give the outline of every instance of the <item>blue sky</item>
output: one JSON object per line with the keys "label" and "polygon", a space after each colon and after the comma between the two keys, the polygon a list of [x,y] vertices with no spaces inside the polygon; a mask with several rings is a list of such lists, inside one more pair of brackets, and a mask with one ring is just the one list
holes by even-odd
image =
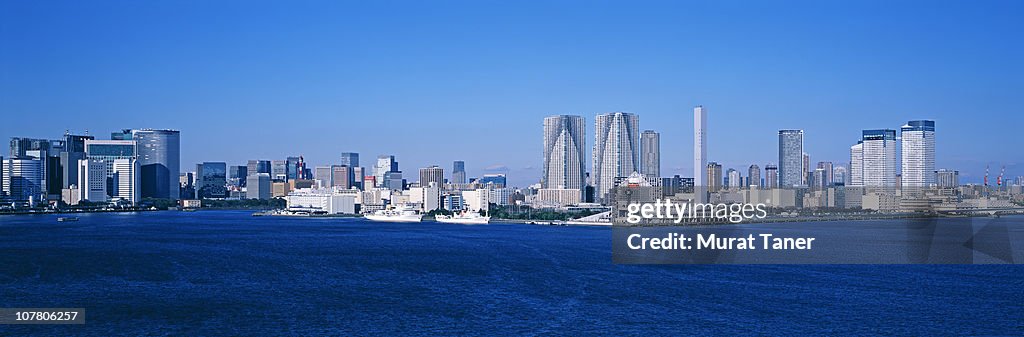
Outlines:
{"label": "blue sky", "polygon": [[706,1],[280,1],[111,1],[65,2],[0,0],[0,136],[57,137],[67,129],[104,136],[120,128],[172,128],[182,130],[182,165],[187,169],[200,160],[241,164],[248,159],[276,159],[302,154],[314,165],[336,162],[341,152],[360,152],[365,167],[380,153],[395,154],[408,177],[422,167],[436,163],[450,170],[452,160],[465,160],[470,177],[504,166],[512,183],[520,186],[539,180],[542,118],[554,114],[580,114],[591,124],[596,113],[626,111],[639,114],[641,128],[662,132],[662,174],[692,175],[692,106],[702,104],[710,109],[709,159],[736,168],[777,161],[777,129],[804,128],[806,149],[812,160],[848,161],[848,148],[865,128],[897,128],[910,118],[937,120],[937,166],[961,170],[963,181],[979,181],[986,165],[1007,165],[1007,175],[1024,175],[1021,129],[1024,94],[1024,3],[1017,1]]}

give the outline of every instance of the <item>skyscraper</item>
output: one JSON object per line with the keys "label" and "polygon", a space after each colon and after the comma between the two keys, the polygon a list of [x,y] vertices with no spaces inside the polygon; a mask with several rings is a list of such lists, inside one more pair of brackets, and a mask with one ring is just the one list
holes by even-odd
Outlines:
{"label": "skyscraper", "polygon": [[775,164],[767,164],[765,170],[765,189],[774,189],[779,187],[779,183],[778,168]]}
{"label": "skyscraper", "polygon": [[255,176],[261,173],[267,173],[269,177],[271,173],[271,164],[269,160],[249,160],[247,163],[247,176]]}
{"label": "skyscraper", "polygon": [[703,203],[708,201],[707,194],[708,181],[706,181],[707,175],[707,134],[707,110],[701,106],[696,106],[694,110],[694,182],[695,202]]}
{"label": "skyscraper", "polygon": [[288,160],[271,160],[271,179],[279,181],[286,181],[288,178]]}
{"label": "skyscraper", "polygon": [[722,166],[715,162],[709,162],[705,170],[706,174],[705,179],[708,183],[707,187],[709,192],[716,192],[722,189],[723,185],[723,177]]}
{"label": "skyscraper", "polygon": [[107,186],[107,165],[105,161],[101,159],[82,159],[77,162],[78,172],[78,177],[79,199],[94,202],[104,202],[108,201]]}
{"label": "skyscraper", "polygon": [[443,186],[444,178],[443,169],[435,165],[425,168],[421,168],[419,171],[419,183],[420,187],[429,187],[431,183],[435,183],[437,187]]}
{"label": "skyscraper", "polygon": [[351,167],[344,165],[332,165],[331,169],[329,186],[342,188],[344,189],[348,189],[352,188],[354,177],[354,173]]}
{"label": "skyscraper", "polygon": [[197,198],[201,199],[220,198],[226,198],[228,194],[226,187],[226,163],[222,162],[206,162],[196,165],[196,186]]}
{"label": "skyscraper", "polygon": [[955,170],[940,169],[935,172],[936,176],[936,182],[938,187],[945,188],[954,188],[959,186],[959,172]]}
{"label": "skyscraper", "polygon": [[[115,160],[122,159],[128,159],[137,160],[137,142],[134,140],[85,140],[85,146],[86,158],[90,160],[99,160],[106,164],[106,181],[107,195],[113,197],[118,196],[118,179],[116,179],[114,164]],[[178,178],[176,175],[175,180],[175,191],[179,192]],[[150,166],[156,172],[156,166]],[[98,178],[90,175],[89,179]],[[178,193],[176,193],[175,197],[178,197]]]}
{"label": "skyscraper", "polygon": [[314,179],[319,182],[321,187],[331,187],[333,182],[332,179],[332,167],[328,166],[319,166],[314,168]]}
{"label": "skyscraper", "polygon": [[748,169],[748,182],[746,187],[750,187],[756,189],[761,187],[761,175],[759,166],[755,164],[751,164]]}
{"label": "skyscraper", "polygon": [[180,132],[175,130],[137,129],[129,130],[131,137],[125,139],[135,140],[137,144],[137,157],[140,168],[140,193],[142,198],[148,198],[179,199],[180,147]]}
{"label": "skyscraper", "polygon": [[640,136],[640,173],[650,178],[655,178],[660,177],[660,135],[656,132],[652,130],[644,130]]}
{"label": "skyscraper", "polygon": [[607,194],[614,186],[616,178],[627,177],[632,173],[638,171],[639,167],[638,159],[639,149],[639,123],[638,116],[634,114],[621,112],[610,113],[597,115],[595,119],[595,142],[593,154],[593,175],[596,199],[603,203],[608,203]]}
{"label": "skyscraper", "polygon": [[803,146],[803,130],[781,130],[778,132],[779,138],[779,163],[778,170],[781,188],[790,188],[803,185],[805,176],[807,171],[803,164],[804,155]]}
{"label": "skyscraper", "polygon": [[341,155],[341,160],[340,165],[345,165],[351,168],[358,167],[359,165],[359,153],[343,152]]}
{"label": "skyscraper", "polygon": [[[451,182],[455,184],[465,184],[466,182],[465,161],[453,161],[452,181]],[[439,187],[443,184],[438,184]],[[425,184],[420,186],[426,186]]]}
{"label": "skyscraper", "polygon": [[727,170],[726,177],[727,182],[726,186],[730,189],[737,189],[741,186],[742,182],[742,178],[740,174],[737,170],[731,168]]}
{"label": "skyscraper", "polygon": [[547,116],[544,120],[542,183],[542,187],[546,189],[562,188],[567,189],[578,189],[582,198],[585,188],[586,179],[585,156],[585,127],[583,117],[574,115]]}
{"label": "skyscraper", "polygon": [[895,145],[896,134],[895,130],[887,129],[880,129],[876,130],[864,130],[862,134],[862,175],[863,185],[867,187],[896,187],[896,143]]}
{"label": "skyscraper", "polygon": [[848,171],[846,167],[842,165],[834,165],[832,172],[832,180],[834,184],[838,184],[849,185],[849,175]]}
{"label": "skyscraper", "polygon": [[377,157],[377,162],[374,169],[374,175],[376,179],[378,186],[384,186],[386,182],[386,175],[390,172],[398,172],[398,164],[393,155],[381,155]]}
{"label": "skyscraper", "polygon": [[834,181],[833,172],[833,163],[829,161],[825,161],[823,162],[818,162],[816,169],[822,169],[823,171],[820,177],[815,176],[815,179],[821,178],[821,180],[814,180],[819,187],[825,187],[833,185]]}
{"label": "skyscraper", "polygon": [[286,157],[286,172],[287,180],[292,180],[297,179],[303,174],[300,171],[299,164],[301,160],[300,157]]}
{"label": "skyscraper", "polygon": [[37,202],[41,200],[44,195],[43,161],[38,159],[24,158],[9,158],[2,161],[3,166],[2,189],[9,199],[16,201],[28,201]]}
{"label": "skyscraper", "polygon": [[861,187],[859,186],[864,186],[863,175],[863,141],[861,140],[850,148],[851,157],[849,174],[850,176],[850,186]]}
{"label": "skyscraper", "polygon": [[[112,198],[133,204],[138,203],[141,199],[140,183],[141,177],[139,170],[141,169],[136,158],[127,158],[125,159],[115,159],[112,166],[114,171],[112,180],[114,183]],[[176,195],[180,191],[176,188]]]}
{"label": "skyscraper", "polygon": [[914,120],[901,127],[901,141],[902,149],[901,182],[904,190],[915,188],[927,187],[935,184],[935,122],[930,120]]}

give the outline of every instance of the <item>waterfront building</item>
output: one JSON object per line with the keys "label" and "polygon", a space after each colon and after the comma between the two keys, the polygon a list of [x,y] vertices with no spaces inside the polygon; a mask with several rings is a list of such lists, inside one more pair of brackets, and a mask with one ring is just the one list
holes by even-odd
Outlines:
{"label": "waterfront building", "polygon": [[745,187],[756,188],[762,188],[761,178],[761,174],[759,166],[755,164],[751,164],[748,169],[748,182]]}
{"label": "waterfront building", "polygon": [[[443,169],[433,164],[432,166],[424,168],[419,169],[419,182],[420,186],[429,186],[430,184],[434,184],[437,186],[443,186],[445,182],[444,181],[444,176]],[[462,172],[464,177],[464,172]]]}
{"label": "waterfront building", "polygon": [[271,198],[272,192],[271,178],[269,173],[258,173],[247,177],[246,199],[255,199],[266,200]]}
{"label": "waterfront building", "polygon": [[365,177],[364,168],[360,166],[351,166],[353,173],[353,187],[359,189],[365,189]]}
{"label": "waterfront building", "polygon": [[610,113],[597,115],[595,119],[595,142],[593,154],[593,184],[595,188],[595,200],[604,203],[608,201],[608,194],[614,184],[616,178],[626,177],[639,169],[638,157],[639,151],[639,133],[638,129],[639,123],[638,116],[634,114],[621,112]]}
{"label": "waterfront building", "polygon": [[329,185],[333,187],[338,187],[344,189],[351,189],[353,182],[354,178],[353,177],[354,173],[351,167],[344,165],[332,165],[331,167],[330,180]]}
{"label": "waterfront building", "polygon": [[[716,162],[709,162],[705,169],[706,175],[705,179],[709,185],[707,187],[709,192],[715,192],[720,191],[723,187],[723,177],[722,166]],[[694,188],[697,188],[696,184]]]}
{"label": "waterfront building", "polygon": [[559,115],[545,117],[543,128],[543,162],[541,187],[548,189],[574,189],[581,200],[586,186],[585,148],[585,127],[583,117],[574,115]]}
{"label": "waterfront building", "polygon": [[660,134],[652,130],[644,130],[640,136],[640,173],[651,178],[656,178],[660,177]]}
{"label": "waterfront building", "polygon": [[705,203],[709,200],[707,195],[710,181],[707,181],[708,174],[707,169],[708,164],[707,159],[707,110],[702,106],[699,105],[693,109],[694,123],[694,161],[693,165],[694,173],[694,180],[695,202]]}
{"label": "waterfront building", "polygon": [[[125,159],[117,159],[113,160],[113,178],[114,186],[111,190],[115,192],[111,195],[112,199],[130,203],[134,205],[141,201],[141,195],[140,184],[141,180],[140,165],[136,158],[127,158]],[[174,191],[178,192],[177,187]]]}
{"label": "waterfront building", "polygon": [[112,134],[111,140],[134,140],[137,144],[136,156],[140,167],[140,189],[141,197],[148,198],[178,199],[179,189],[178,179],[180,170],[180,132],[176,130],[146,129],[126,129]]}
{"label": "waterfront building", "polygon": [[855,145],[851,146],[850,151],[851,155],[850,164],[850,186],[859,187],[864,186],[863,179],[863,141],[858,141]]}
{"label": "waterfront building", "polygon": [[935,185],[935,122],[930,120],[914,120],[901,127],[902,162],[901,169],[901,185],[904,190],[911,188],[921,188]]}
{"label": "waterfront building", "polygon": [[[86,159],[103,161],[106,166],[107,181],[106,184],[108,196],[113,197],[118,194],[116,189],[117,185],[115,178],[114,161],[120,159],[130,159],[137,160],[137,142],[134,140],[85,140]],[[179,191],[178,187],[177,176],[175,182],[175,191]],[[151,167],[156,173],[156,168]]]}
{"label": "waterfront building", "polygon": [[542,207],[561,207],[573,205],[578,205],[581,201],[579,191],[575,189],[553,188],[552,189],[544,188],[538,189],[535,196],[536,202],[535,206]]}
{"label": "waterfront building", "polygon": [[285,198],[287,205],[287,210],[295,212],[302,212],[316,214],[356,214],[356,203],[357,195],[351,191],[328,188],[302,188],[289,192]]}
{"label": "waterfront building", "polygon": [[848,171],[846,167],[842,165],[837,165],[833,167],[832,174],[833,183],[837,185],[840,184],[849,185],[849,175]]}
{"label": "waterfront building", "polygon": [[332,176],[333,168],[330,166],[319,166],[314,168],[314,178],[320,185],[318,186],[324,188],[333,186],[333,181]]}
{"label": "waterfront building", "polygon": [[832,162],[829,161],[817,162],[817,169],[822,169],[823,171],[820,177],[816,176],[815,179],[815,183],[820,187],[825,187],[833,185],[835,180],[833,176],[833,172],[834,166]]}
{"label": "waterfront building", "polygon": [[106,202],[109,200],[107,191],[108,173],[107,171],[108,167],[106,162],[101,159],[81,159],[78,163],[78,185],[80,197],[77,199],[93,202]]}
{"label": "waterfront building", "polygon": [[780,187],[785,188],[790,188],[804,185],[804,175],[806,175],[806,167],[804,166],[803,135],[803,130],[781,130],[778,132],[779,140],[779,158],[778,173],[780,181]]}
{"label": "waterfront building", "polygon": [[863,186],[870,187],[880,187],[893,188],[897,186],[896,181],[896,134],[895,130],[887,129],[878,129],[876,130],[864,130],[862,134],[862,159],[861,178],[863,181]]}
{"label": "waterfront building", "polygon": [[206,162],[196,165],[196,190],[198,199],[224,198],[228,197],[226,173],[226,163],[222,162]]}
{"label": "waterfront building", "polygon": [[724,185],[731,189],[737,189],[742,186],[742,180],[740,174],[737,170],[731,168],[726,171],[725,180],[726,180]]}
{"label": "waterfront building", "polygon": [[779,182],[778,167],[773,164],[767,164],[765,168],[765,189],[775,189],[779,187]]}
{"label": "waterfront building", "polygon": [[32,204],[42,200],[46,193],[44,190],[44,173],[43,160],[27,158],[12,157],[7,159],[2,159],[2,186],[3,194],[7,196],[10,200]]}
{"label": "waterfront building", "polygon": [[959,172],[955,170],[940,169],[935,172],[938,187],[945,188],[955,188],[959,186]]}
{"label": "waterfront building", "polygon": [[398,172],[398,163],[393,155],[381,155],[377,157],[377,162],[374,169],[374,174],[376,182],[382,186],[386,183],[386,175],[390,172]]}

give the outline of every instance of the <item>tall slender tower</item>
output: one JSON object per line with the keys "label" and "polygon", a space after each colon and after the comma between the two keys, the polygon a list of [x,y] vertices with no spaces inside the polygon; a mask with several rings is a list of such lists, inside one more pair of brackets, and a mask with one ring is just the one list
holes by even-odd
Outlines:
{"label": "tall slender tower", "polygon": [[646,130],[641,133],[640,140],[640,173],[650,178],[656,178],[660,177],[660,135],[656,132],[652,130]]}
{"label": "tall slender tower", "polygon": [[902,187],[905,191],[916,188],[918,189],[930,186],[935,184],[935,122],[930,120],[910,121],[901,128],[902,160],[901,178]]}
{"label": "tall slender tower", "polygon": [[878,129],[876,130],[863,130],[862,137],[862,175],[863,185],[867,187],[873,187],[896,188],[896,134],[895,130],[887,129]]}
{"label": "tall slender tower", "polygon": [[639,153],[639,139],[638,116],[634,114],[621,112],[610,113],[597,115],[595,119],[595,144],[593,154],[593,178],[595,189],[595,197],[603,203],[608,203],[607,194],[614,186],[615,178],[628,176],[639,169],[638,157]]}
{"label": "tall slender tower", "polygon": [[694,182],[695,202],[704,203],[708,202],[707,188],[709,182],[705,181],[707,174],[707,140],[706,136],[707,126],[707,110],[700,105],[693,109],[694,121]]}
{"label": "tall slender tower", "polygon": [[580,189],[581,199],[586,186],[585,150],[585,128],[583,116],[574,115],[557,115],[544,118],[544,134],[543,141],[544,145],[542,175],[542,188],[550,188]]}
{"label": "tall slender tower", "polygon": [[803,130],[781,130],[778,132],[779,140],[779,176],[781,188],[790,188],[804,184],[804,177],[806,174],[806,167],[804,166],[803,137]]}

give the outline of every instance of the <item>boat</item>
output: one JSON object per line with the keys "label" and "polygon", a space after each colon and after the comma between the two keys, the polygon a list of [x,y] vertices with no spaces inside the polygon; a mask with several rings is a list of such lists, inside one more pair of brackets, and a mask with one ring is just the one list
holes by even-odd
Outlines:
{"label": "boat", "polygon": [[77,217],[58,217],[57,220],[59,222],[68,222],[77,221],[80,219]]}
{"label": "boat", "polygon": [[451,216],[443,215],[437,215],[435,218],[436,221],[444,223],[469,224],[489,224],[490,216],[483,216],[476,212],[464,212],[459,214],[455,214]]}
{"label": "boat", "polygon": [[372,221],[391,222],[421,222],[423,215],[418,213],[414,210],[406,208],[399,209],[377,210],[374,213],[365,215],[365,218]]}

